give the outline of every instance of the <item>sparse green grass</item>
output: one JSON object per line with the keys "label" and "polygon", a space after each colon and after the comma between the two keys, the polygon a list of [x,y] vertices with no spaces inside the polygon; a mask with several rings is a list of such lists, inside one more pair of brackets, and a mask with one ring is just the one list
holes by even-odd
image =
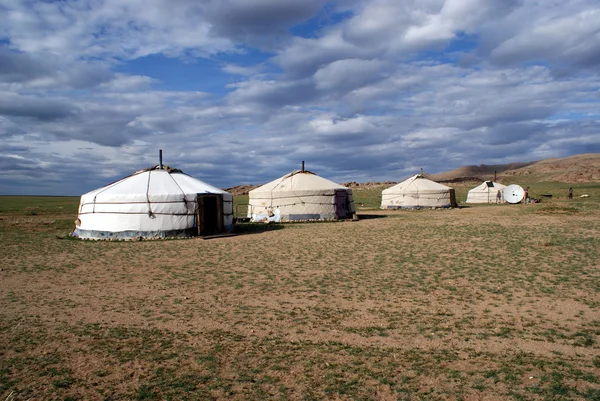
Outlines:
{"label": "sparse green grass", "polygon": [[[488,206],[452,210],[378,211],[358,222],[281,225],[239,225],[242,236],[212,240],[117,242],[70,241],[56,238],[72,228],[78,199],[61,199],[0,197],[0,309],[0,400],[15,392],[17,399],[137,399],[141,400],[230,399],[423,399],[440,400],[500,398],[519,400],[597,400],[600,393],[600,299],[600,252],[600,201],[598,196],[585,199],[552,199],[536,205]],[[355,199],[376,210],[375,191],[355,191]]]}
{"label": "sparse green grass", "polygon": [[68,214],[71,216],[77,212],[79,197],[58,197],[36,196],[0,196],[0,215],[33,215]]}

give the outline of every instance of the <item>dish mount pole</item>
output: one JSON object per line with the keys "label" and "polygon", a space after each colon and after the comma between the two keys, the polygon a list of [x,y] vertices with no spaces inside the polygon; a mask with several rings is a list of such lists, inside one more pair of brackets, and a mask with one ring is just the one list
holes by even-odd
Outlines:
{"label": "dish mount pole", "polygon": [[162,149],[160,149],[159,152],[159,169],[163,170],[163,162]]}

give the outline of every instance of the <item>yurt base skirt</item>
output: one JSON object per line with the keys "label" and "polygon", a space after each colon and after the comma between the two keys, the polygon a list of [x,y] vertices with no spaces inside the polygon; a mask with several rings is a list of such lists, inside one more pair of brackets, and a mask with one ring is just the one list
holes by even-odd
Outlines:
{"label": "yurt base skirt", "polygon": [[251,214],[251,221],[256,222],[279,222],[283,223],[288,222],[299,222],[322,221],[328,221],[345,220],[339,218],[334,214],[297,214],[281,215],[277,213],[271,216],[267,214]]}
{"label": "yurt base skirt", "polygon": [[149,239],[183,238],[190,238],[196,233],[196,227],[191,229],[187,229],[163,231],[131,231],[113,232],[105,231],[87,230],[75,229],[72,234],[73,236],[81,239],[104,240],[126,240]]}
{"label": "yurt base skirt", "polygon": [[409,209],[444,209],[451,208],[451,206],[450,205],[436,206],[397,206],[387,205],[384,209],[382,206],[382,209],[392,210]]}
{"label": "yurt base skirt", "polygon": [[[72,234],[72,236],[82,239],[101,240],[127,240],[150,239],[184,238],[190,238],[197,235],[197,227],[191,227],[193,228],[175,230],[157,231],[133,231],[135,230],[117,232],[90,230],[75,229]],[[224,227],[224,232],[229,233],[234,231],[234,224],[226,224]]]}

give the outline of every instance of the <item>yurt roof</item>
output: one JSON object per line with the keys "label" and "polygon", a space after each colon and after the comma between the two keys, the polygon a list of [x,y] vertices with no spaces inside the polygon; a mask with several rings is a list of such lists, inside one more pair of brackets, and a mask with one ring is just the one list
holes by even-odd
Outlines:
{"label": "yurt roof", "polygon": [[484,182],[477,186],[471,189],[469,192],[472,191],[476,192],[479,191],[487,191],[491,188],[497,189],[500,190],[504,189],[506,186],[502,184],[496,182],[490,181],[484,181]]}
{"label": "yurt roof", "polygon": [[319,176],[314,173],[307,170],[296,170],[292,172],[250,191],[250,193],[271,192],[278,191],[311,190],[334,189],[348,189],[345,187],[332,181]]}
{"label": "yurt roof", "polygon": [[409,191],[428,191],[426,190],[435,191],[450,190],[451,188],[425,178],[421,174],[417,174],[412,176],[398,184],[382,191],[385,193],[404,192]]}
{"label": "yurt roof", "polygon": [[227,194],[227,192],[188,175],[177,169],[164,165],[162,169],[158,165],[146,169],[140,170],[122,179],[84,194],[83,197],[107,197],[126,196],[128,197],[140,195],[147,196],[148,194],[155,195],[175,195],[201,193]]}

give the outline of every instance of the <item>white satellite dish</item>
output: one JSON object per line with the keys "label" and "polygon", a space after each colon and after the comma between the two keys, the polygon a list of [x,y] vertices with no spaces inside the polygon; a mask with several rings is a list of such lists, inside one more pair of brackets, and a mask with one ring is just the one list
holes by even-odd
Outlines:
{"label": "white satellite dish", "polygon": [[507,202],[512,204],[516,204],[522,201],[524,197],[525,193],[524,189],[520,186],[515,184],[511,184],[503,190],[504,194],[504,198]]}

